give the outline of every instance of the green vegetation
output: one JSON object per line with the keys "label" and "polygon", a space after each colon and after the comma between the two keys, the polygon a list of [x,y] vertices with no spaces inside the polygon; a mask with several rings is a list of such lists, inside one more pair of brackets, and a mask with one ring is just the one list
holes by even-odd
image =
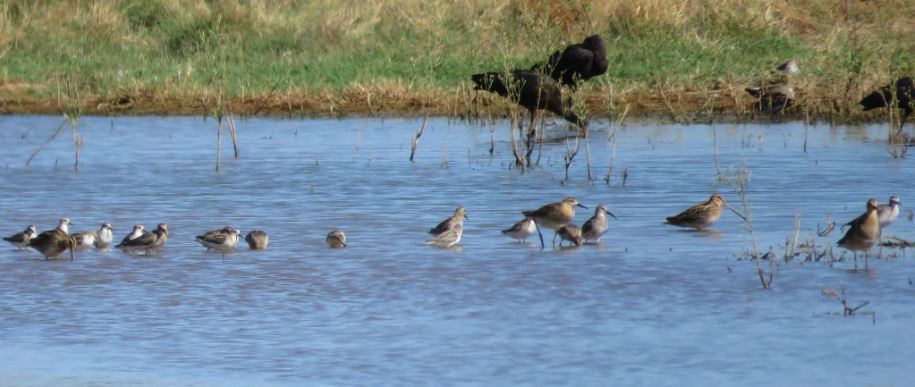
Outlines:
{"label": "green vegetation", "polygon": [[441,0],[351,1],[184,0],[52,1],[8,0],[0,4],[0,112],[63,112],[61,97],[70,86],[78,89],[86,113],[105,113],[124,106],[124,112],[194,114],[223,100],[238,112],[338,113],[343,112],[410,112],[422,108],[445,114],[470,113],[469,73],[529,66],[558,48],[599,32],[608,43],[609,74],[591,81],[582,92],[592,112],[612,112],[626,108],[632,113],[667,113],[673,99],[688,112],[708,108],[725,112],[737,110],[743,87],[763,80],[772,68],[791,57],[802,66],[797,81],[806,94],[807,112],[852,117],[857,98],[876,86],[915,69],[915,3],[906,0],[860,1],[664,0],[638,1],[478,0],[455,2]]}

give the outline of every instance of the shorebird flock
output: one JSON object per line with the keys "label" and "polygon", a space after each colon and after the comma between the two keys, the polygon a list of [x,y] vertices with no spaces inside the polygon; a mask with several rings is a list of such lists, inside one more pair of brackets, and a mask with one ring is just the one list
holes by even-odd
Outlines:
{"label": "shorebird flock", "polygon": [[[518,69],[507,72],[487,72],[471,75],[475,89],[493,92],[528,109],[532,128],[538,111],[547,109],[587,132],[587,121],[574,112],[571,96],[563,94],[563,87],[576,90],[581,82],[604,74],[608,68],[605,44],[600,35],[591,35],[578,44],[574,44],[552,53],[545,62],[537,63],[527,69]],[[547,204],[535,210],[522,212],[524,218],[501,232],[507,236],[522,241],[538,233],[541,248],[545,248],[541,227],[554,230],[553,245],[558,237],[560,247],[566,242],[573,246],[598,243],[609,227],[608,216],[617,219],[604,204],[596,205],[593,216],[579,227],[573,223],[576,208],[587,208],[571,196],[558,202]],[[74,260],[74,251],[91,248],[108,249],[114,238],[112,225],[106,222],[96,231],[69,233],[70,219],[62,218],[55,229],[39,233],[34,225],[4,239],[20,249],[35,249],[47,259],[57,259],[66,251]],[[891,196],[889,204],[879,205],[875,199],[868,200],[865,213],[846,224],[849,228],[837,245],[854,252],[857,267],[857,254],[863,251],[867,265],[867,253],[879,239],[883,228],[889,226],[898,216],[901,202],[897,196]],[[775,69],[781,75],[759,86],[745,88],[746,92],[755,97],[754,108],[777,115],[795,103],[795,89],[789,77],[801,71],[795,60],[789,60]],[[915,86],[911,77],[904,77],[873,92],[860,101],[865,111],[882,107],[904,109],[900,129],[915,106]],[[703,231],[717,222],[726,208],[743,217],[739,212],[729,206],[721,194],[713,194],[709,199],[666,219],[666,224]],[[139,224],[114,247],[135,254],[157,254],[170,238],[167,223],[160,223],[153,231],[147,231]],[[451,216],[428,231],[432,236],[426,244],[449,249],[461,242],[466,216],[464,207],[458,207]],[[207,249],[223,253],[233,251],[241,238],[241,230],[230,226],[198,234],[195,240]],[[268,248],[269,238],[264,230],[251,230],[244,239],[252,250],[262,250]],[[327,234],[325,240],[329,248],[346,248],[347,240],[343,230],[334,229]]]}
{"label": "shorebird flock", "polygon": [[[541,229],[553,230],[553,246],[563,247],[567,241],[570,247],[600,244],[601,237],[609,230],[609,218],[618,219],[605,204],[597,204],[593,215],[579,227],[573,223],[577,208],[588,208],[573,197],[567,197],[558,202],[546,204],[535,210],[520,211],[524,218],[500,233],[522,242],[537,233],[542,248],[546,248]],[[21,232],[2,238],[20,249],[34,249],[48,259],[61,259],[61,255],[68,251],[70,260],[75,259],[74,252],[93,248],[106,251],[114,240],[114,229],[110,223],[103,223],[98,231],[70,233],[70,218],[61,218],[56,228],[39,233],[34,225],[29,225]],[[890,225],[899,216],[901,201],[898,196],[891,196],[888,204],[880,205],[876,199],[868,199],[865,212],[844,225],[850,228],[836,244],[853,252],[857,267],[857,253],[865,252],[865,267],[867,263],[867,253],[880,239],[882,229]],[[678,214],[666,218],[666,224],[702,231],[710,227],[720,219],[726,208],[743,218],[743,214],[728,205],[723,195],[715,193],[706,201],[690,207]],[[168,225],[160,222],[154,231],[144,231],[144,225],[138,224],[114,247],[133,254],[154,255],[169,241]],[[468,218],[462,205],[454,210],[453,214],[427,231],[433,236],[425,242],[430,245],[447,249],[459,244],[463,237],[464,223]],[[233,252],[241,239],[241,229],[227,226],[197,235],[194,239],[208,250],[224,253]],[[262,250],[268,248],[269,236],[265,231],[256,229],[249,232],[244,239],[251,250]],[[329,248],[347,248],[346,234],[341,230],[334,229],[327,234],[325,240]]]}

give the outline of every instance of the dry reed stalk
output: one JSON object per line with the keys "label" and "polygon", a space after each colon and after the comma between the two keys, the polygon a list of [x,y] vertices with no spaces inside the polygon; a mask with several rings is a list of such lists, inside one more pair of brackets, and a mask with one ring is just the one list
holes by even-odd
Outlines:
{"label": "dry reed stalk", "polygon": [[237,135],[237,129],[234,118],[231,114],[227,116],[228,127],[230,132],[232,142],[234,155],[234,159],[238,160],[239,156],[239,149]]}
{"label": "dry reed stalk", "polygon": [[410,162],[414,162],[414,158],[417,148],[419,140],[424,131],[427,124],[428,116],[428,112],[424,116],[421,126],[416,133],[411,143],[411,150],[409,160]]}
{"label": "dry reed stalk", "polygon": [[64,120],[52,134],[32,152],[28,158],[25,163],[26,170],[29,167],[30,163],[45,146],[59,135],[68,121]]}
{"label": "dry reed stalk", "polygon": [[569,146],[569,140],[566,136],[566,150],[564,153],[565,173],[565,177],[564,181],[569,181],[569,170],[574,160],[580,149],[580,133],[577,133],[575,139],[575,146],[573,150]]}

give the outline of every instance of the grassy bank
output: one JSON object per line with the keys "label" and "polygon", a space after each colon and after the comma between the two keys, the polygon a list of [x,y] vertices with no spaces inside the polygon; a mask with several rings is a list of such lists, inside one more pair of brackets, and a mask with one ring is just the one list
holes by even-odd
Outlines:
{"label": "grassy bank", "polygon": [[907,15],[915,15],[915,3],[906,0],[793,2],[748,0],[694,1],[679,0],[615,1],[472,0],[455,4],[442,0],[364,1],[317,0],[309,1],[228,0],[48,1],[6,0],[0,7],[0,113],[54,113],[75,108],[86,114],[203,114],[221,105],[241,114],[415,114],[419,111],[453,115],[480,114],[493,99],[470,91],[469,73],[529,66],[558,48],[596,32],[608,42],[609,73],[590,82],[578,95],[594,115],[647,114],[746,114],[750,98],[741,89],[765,79],[770,69],[790,57],[801,64],[799,106],[789,114],[838,119],[862,118],[855,103],[866,92],[898,75],[915,73],[915,26]]}

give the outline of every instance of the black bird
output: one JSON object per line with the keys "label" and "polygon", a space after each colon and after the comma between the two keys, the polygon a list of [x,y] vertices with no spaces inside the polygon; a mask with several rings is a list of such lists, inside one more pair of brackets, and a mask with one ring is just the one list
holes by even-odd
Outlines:
{"label": "black bird", "polygon": [[550,111],[585,130],[587,122],[576,115],[571,108],[572,103],[571,99],[563,101],[560,87],[554,80],[539,72],[528,70],[514,70],[510,72],[490,72],[471,75],[474,83],[474,89],[493,92],[509,99],[528,109],[531,115],[531,125],[533,125],[536,110],[545,110]]}
{"label": "black bird", "polygon": [[531,67],[531,71],[537,71],[548,75],[553,79],[574,89],[578,87],[578,83],[603,74],[607,71],[608,65],[605,44],[600,35],[593,35],[584,39],[582,43],[570,45],[564,49],[554,52],[545,63],[538,63]]}
{"label": "black bird", "polygon": [[[894,85],[886,85],[866,96],[858,103],[864,107],[863,111],[867,111],[878,108],[890,106],[903,109],[904,113],[901,119],[900,126],[901,130],[907,117],[912,113],[915,108],[915,88],[912,77],[902,77],[897,80]],[[895,97],[893,93],[895,90]]]}

